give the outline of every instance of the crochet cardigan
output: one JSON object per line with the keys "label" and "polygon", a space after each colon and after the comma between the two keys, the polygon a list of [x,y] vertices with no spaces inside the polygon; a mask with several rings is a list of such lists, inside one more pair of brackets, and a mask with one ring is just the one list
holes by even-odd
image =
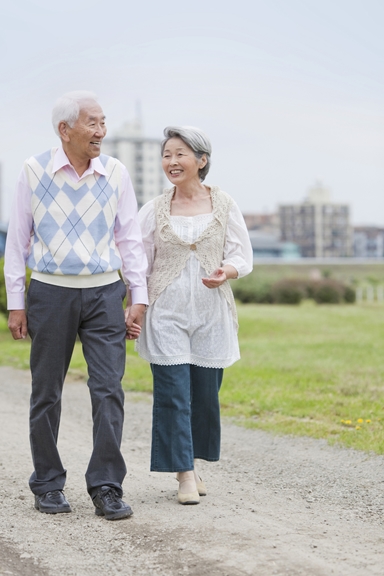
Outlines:
{"label": "crochet cardigan", "polygon": [[[152,271],[148,282],[149,304],[153,304],[162,292],[180,274],[193,250],[208,276],[222,264],[228,215],[230,207],[233,201],[231,197],[215,185],[211,190],[211,195],[214,218],[207,228],[192,245],[180,239],[174,232],[170,223],[171,201],[174,194],[174,188],[165,190],[163,194],[155,199],[156,227],[154,234],[155,256]],[[235,303],[232,291],[228,281],[225,281],[219,288],[224,294],[230,306],[233,317],[237,326],[237,315]]]}

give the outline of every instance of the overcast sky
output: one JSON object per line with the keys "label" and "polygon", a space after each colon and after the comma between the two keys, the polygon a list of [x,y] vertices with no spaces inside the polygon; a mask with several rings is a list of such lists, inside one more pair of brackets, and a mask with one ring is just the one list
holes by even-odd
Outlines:
{"label": "overcast sky", "polygon": [[219,185],[234,197],[244,212],[274,211],[279,203],[300,202],[317,178],[331,189],[333,201],[351,203],[353,223],[384,224],[384,0],[190,0],[185,2],[94,0],[18,0],[14,2],[2,2],[0,46],[0,112],[1,118],[0,161],[2,165],[3,217],[7,219],[15,183],[24,159],[58,143],[50,123],[51,110],[56,98],[66,91],[84,89],[95,91],[107,117],[109,135],[135,116],[135,102],[140,101],[146,135],[161,138],[164,126],[172,124],[196,125],[208,133],[213,143],[212,168],[206,182]]}

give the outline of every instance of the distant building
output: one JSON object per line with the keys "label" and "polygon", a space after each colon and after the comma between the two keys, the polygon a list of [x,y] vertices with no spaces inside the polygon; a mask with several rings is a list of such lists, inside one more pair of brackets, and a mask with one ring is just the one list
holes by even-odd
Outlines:
{"label": "distant building", "polygon": [[263,230],[265,231],[279,233],[279,223],[278,214],[274,213],[243,213],[244,220],[248,230]]}
{"label": "distant building", "polygon": [[354,256],[360,258],[380,258],[384,257],[384,228],[372,226],[357,226],[353,228],[353,246]]}
{"label": "distant building", "polygon": [[254,259],[263,258],[297,259],[301,257],[299,248],[296,244],[289,242],[284,242],[280,241],[279,235],[263,232],[265,231],[251,230],[250,229],[249,234],[253,251]]}
{"label": "distant building", "polygon": [[299,245],[302,256],[316,258],[339,257],[347,257],[352,256],[352,231],[350,223],[350,212],[349,205],[331,202],[329,190],[319,182],[310,189],[304,203],[279,206],[279,215],[281,235],[281,240]]}
{"label": "distant building", "polygon": [[102,152],[118,159],[126,166],[130,175],[135,190],[139,208],[147,202],[159,195],[163,192],[164,184],[164,178],[161,161],[161,139],[144,137],[141,123],[138,119],[131,123],[126,123],[116,135],[109,138],[105,138],[102,145]]}
{"label": "distant building", "polygon": [[4,254],[5,250],[5,246],[7,231],[7,226],[4,224],[0,223],[0,259]]}
{"label": "distant building", "polygon": [[300,258],[301,254],[299,248],[296,244],[289,242],[281,242],[280,237],[279,216],[275,213],[245,213],[243,215],[249,234],[253,250],[254,259],[263,258],[276,258],[291,259]]}

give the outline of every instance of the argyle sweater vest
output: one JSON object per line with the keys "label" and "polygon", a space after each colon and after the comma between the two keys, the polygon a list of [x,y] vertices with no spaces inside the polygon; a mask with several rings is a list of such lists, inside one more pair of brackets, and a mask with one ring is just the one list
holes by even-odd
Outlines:
{"label": "argyle sweater vest", "polygon": [[100,154],[100,159],[107,172],[107,176],[92,173],[77,183],[70,180],[62,169],[52,173],[53,160],[56,148],[27,160],[25,167],[31,189],[31,203],[33,222],[30,251],[26,264],[33,270],[38,272],[57,275],[89,275],[110,272],[120,269],[121,259],[114,238],[114,231],[118,202],[121,194],[122,164],[114,158]]}

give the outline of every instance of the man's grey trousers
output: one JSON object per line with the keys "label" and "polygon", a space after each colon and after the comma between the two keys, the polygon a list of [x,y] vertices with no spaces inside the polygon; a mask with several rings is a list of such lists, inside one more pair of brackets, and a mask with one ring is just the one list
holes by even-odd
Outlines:
{"label": "man's grey trousers", "polygon": [[61,400],[63,384],[69,365],[77,336],[79,336],[88,368],[88,385],[91,397],[93,424],[93,450],[85,476],[88,491],[93,498],[99,486],[108,485],[114,487],[122,494],[122,483],[126,473],[125,463],[120,450],[124,413],[124,395],[121,382],[125,367],[125,323],[122,302],[126,294],[126,287],[122,281],[95,288],[66,288],[32,280],[27,294],[27,310],[28,330],[32,340],[30,363],[32,376],[32,388],[30,408],[30,439],[34,469],[30,479],[30,487],[33,493],[40,495],[50,491],[63,489],[66,478],[66,471],[62,464],[57,447],[61,410]]}

